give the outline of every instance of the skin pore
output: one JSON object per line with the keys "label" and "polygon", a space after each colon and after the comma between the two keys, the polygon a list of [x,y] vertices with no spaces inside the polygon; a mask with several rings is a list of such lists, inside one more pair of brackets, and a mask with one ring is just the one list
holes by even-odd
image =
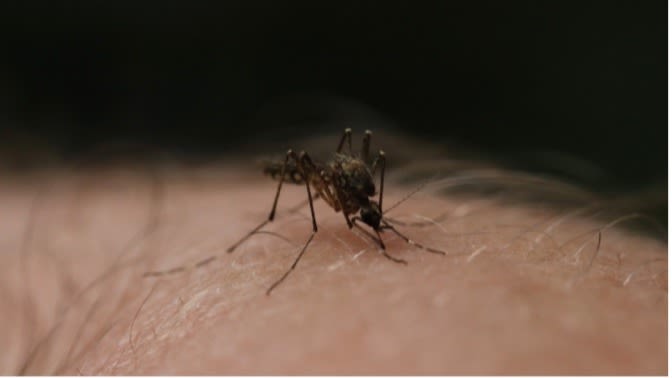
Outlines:
{"label": "skin pore", "polygon": [[[0,191],[1,224],[0,339],[0,373],[53,374],[502,374],[667,374],[667,249],[665,241],[625,230],[617,224],[638,221],[632,213],[602,217],[597,207],[561,208],[542,201],[510,204],[493,195],[454,196],[440,194],[441,185],[429,185],[384,216],[411,224],[397,227],[414,240],[449,253],[444,258],[413,247],[389,232],[382,234],[390,254],[408,261],[407,267],[384,258],[367,237],[347,229],[343,217],[319,200],[314,205],[319,230],[296,269],[269,297],[264,292],[287,270],[312,231],[308,207],[291,214],[286,210],[305,200],[305,187],[288,185],[282,191],[276,220],[229,255],[225,249],[268,216],[275,185],[249,165],[233,163],[195,167],[172,163],[148,168],[118,164],[49,172],[18,178],[2,177]],[[391,177],[385,188],[386,209],[414,189]],[[143,273],[180,267],[186,271],[155,278],[143,278]]]}

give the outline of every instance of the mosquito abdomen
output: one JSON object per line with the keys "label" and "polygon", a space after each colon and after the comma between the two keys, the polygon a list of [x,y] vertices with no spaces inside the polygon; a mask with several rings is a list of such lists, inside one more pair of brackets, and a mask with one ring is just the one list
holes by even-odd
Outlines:
{"label": "mosquito abdomen", "polygon": [[[278,182],[281,178],[283,166],[283,161],[277,160],[266,160],[261,162],[263,167],[264,174],[269,176]],[[284,177],[282,177],[283,181],[288,183],[299,184],[303,184],[304,182],[303,178],[297,167],[295,162],[289,161],[285,169]]]}

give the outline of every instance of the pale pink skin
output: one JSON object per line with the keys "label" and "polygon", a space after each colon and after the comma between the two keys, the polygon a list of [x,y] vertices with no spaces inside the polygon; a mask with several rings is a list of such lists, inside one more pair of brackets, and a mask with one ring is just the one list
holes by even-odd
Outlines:
{"label": "pale pink skin", "polygon": [[[163,167],[163,186],[152,187],[145,171],[112,168],[74,173],[58,172],[35,177],[0,181],[0,247],[0,308],[0,373],[18,373],[29,352],[57,324],[61,324],[34,354],[24,373],[113,374],[667,374],[667,255],[665,243],[615,228],[604,230],[599,254],[587,270],[596,246],[596,229],[605,226],[609,220],[593,220],[538,204],[525,207],[497,204],[494,200],[439,197],[420,192],[389,215],[416,222],[415,214],[430,218],[448,212],[440,226],[398,228],[416,241],[447,251],[451,256],[443,257],[424,252],[385,232],[384,236],[390,255],[408,260],[408,266],[392,263],[377,252],[375,245],[348,229],[343,218],[322,202],[315,203],[319,231],[296,270],[268,298],[264,291],[288,269],[311,230],[307,207],[295,215],[283,211],[305,199],[304,187],[286,185],[276,221],[267,227],[291,241],[265,234],[255,236],[229,256],[224,250],[268,215],[276,184],[251,171],[224,165],[205,168]],[[142,278],[142,273],[196,263],[214,254],[220,257],[205,267],[162,278]],[[388,206],[410,190],[392,183],[386,189]],[[76,294],[111,268],[115,268],[73,303]],[[52,184],[38,199],[29,223],[32,198],[47,182]],[[148,213],[152,208],[161,210],[152,217]]]}

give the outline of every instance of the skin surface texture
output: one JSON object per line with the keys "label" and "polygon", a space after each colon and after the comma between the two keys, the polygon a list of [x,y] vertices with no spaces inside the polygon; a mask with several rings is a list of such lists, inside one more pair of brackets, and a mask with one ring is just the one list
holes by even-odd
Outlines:
{"label": "skin surface texture", "polygon": [[[396,227],[415,241],[448,252],[445,257],[417,249],[389,232],[382,233],[390,255],[409,261],[407,267],[384,258],[366,236],[348,228],[342,216],[321,201],[314,202],[319,230],[296,269],[269,297],[265,290],[287,270],[312,231],[308,206],[290,214],[287,210],[306,199],[305,187],[287,184],[281,193],[277,219],[230,254],[225,249],[268,216],[276,185],[257,170],[229,164],[188,167],[174,163],[148,169],[118,165],[49,172],[28,177],[0,180],[1,308],[0,331],[0,374],[121,374],[551,374],[667,374],[667,243],[619,227],[619,223],[637,222],[636,216],[599,217],[590,206],[565,209],[542,202],[507,204],[490,195],[461,196],[441,195],[431,183],[384,216],[409,225]],[[414,189],[390,179],[385,188],[386,209]],[[143,277],[143,273],[180,268],[184,271],[158,277]]]}

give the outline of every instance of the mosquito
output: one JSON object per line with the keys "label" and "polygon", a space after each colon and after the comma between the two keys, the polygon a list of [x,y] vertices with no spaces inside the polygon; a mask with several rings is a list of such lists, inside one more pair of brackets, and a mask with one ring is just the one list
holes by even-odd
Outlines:
{"label": "mosquito", "polygon": [[[352,129],[346,128],[342,136],[332,159],[326,163],[313,161],[305,151],[297,153],[291,149],[287,151],[284,162],[269,163],[264,170],[266,174],[279,181],[270,213],[266,219],[226,250],[230,254],[249,238],[275,219],[277,205],[284,182],[301,185],[305,185],[312,219],[312,232],[291,266],[281,277],[270,286],[266,293],[268,296],[295,269],[318,230],[313,201],[321,198],[337,212],[342,213],[349,228],[357,228],[374,241],[384,256],[395,263],[407,264],[406,260],[394,257],[389,254],[381,237],[381,232],[387,230],[391,231],[409,244],[428,252],[446,256],[446,252],[428,247],[414,241],[400,232],[384,218],[382,209],[384,194],[384,184],[386,159],[384,151],[380,150],[375,158],[371,161],[370,148],[372,134],[370,130],[365,130],[360,153],[355,155],[352,150]],[[377,202],[371,198],[376,196],[376,187],[374,183],[374,176],[380,169],[380,183]],[[368,231],[362,224],[369,227],[373,232]],[[344,146],[347,142],[347,151],[344,151]],[[305,206],[305,202],[296,207]],[[311,194],[312,187],[315,194]]]}
{"label": "mosquito", "polygon": [[[304,150],[298,154],[290,148],[282,162],[277,161],[266,164],[264,173],[279,181],[269,216],[226,250],[231,253],[253,235],[267,232],[260,230],[274,220],[281,191],[285,182],[300,185],[305,185],[308,199],[291,210],[297,211],[308,203],[310,208],[312,223],[312,232],[288,270],[266,290],[266,294],[270,295],[273,290],[285,280],[298,264],[318,230],[313,202],[321,198],[336,211],[342,213],[349,228],[355,227],[376,243],[383,255],[393,262],[406,265],[408,261],[389,255],[380,233],[389,230],[409,244],[433,254],[446,255],[444,251],[428,247],[416,242],[400,232],[384,218],[382,209],[383,201],[386,158],[384,151],[380,150],[377,156],[372,160],[370,155],[371,131],[365,130],[360,153],[355,155],[352,150],[352,129],[346,128],[341,138],[332,159],[328,163],[314,162]],[[186,266],[169,270],[144,273],[145,277],[161,276],[186,271]],[[216,257],[210,257],[195,264],[196,269],[213,261]],[[380,169],[380,185],[377,193],[374,182],[374,176]],[[378,200],[370,199],[378,193]],[[403,200],[393,205],[389,210],[400,204]],[[368,226],[373,232],[368,231],[364,226]],[[347,142],[347,151],[343,150]],[[311,195],[311,187],[315,193]]]}

